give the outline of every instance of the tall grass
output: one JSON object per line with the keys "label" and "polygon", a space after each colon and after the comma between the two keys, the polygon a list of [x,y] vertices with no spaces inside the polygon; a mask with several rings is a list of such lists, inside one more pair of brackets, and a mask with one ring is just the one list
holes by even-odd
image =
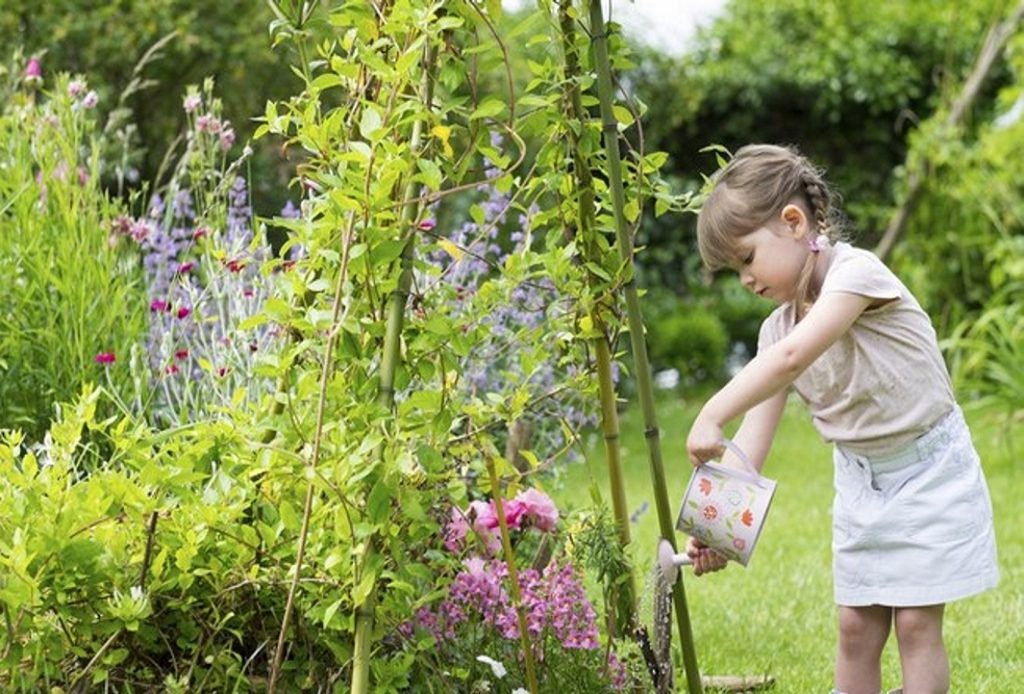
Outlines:
{"label": "tall grass", "polygon": [[[108,246],[109,223],[118,210],[99,185],[101,166],[96,135],[95,96],[84,83],[63,76],[49,82],[53,91],[45,92],[24,85],[5,95],[0,109],[0,359],[0,428],[22,428],[32,439],[41,434],[53,414],[54,403],[74,400],[83,382],[103,382],[110,376],[116,381],[128,378],[125,366],[132,345],[145,331],[147,309],[137,260]],[[114,354],[118,362],[106,365],[95,362],[99,353]]]}
{"label": "tall grass", "polygon": [[[730,565],[725,571],[695,579],[690,573],[685,576],[699,664],[704,675],[773,673],[777,681],[774,691],[800,693],[830,690],[835,647],[835,609],[832,602],[830,538],[832,479],[830,448],[817,436],[801,403],[790,401],[764,472],[780,482],[769,518],[749,568]],[[1024,528],[1017,521],[1024,484],[1024,467],[1013,458],[1014,442],[1001,413],[990,409],[967,413],[987,477],[995,511],[1001,578],[998,589],[947,607],[945,635],[952,668],[953,692],[1019,692],[1024,678]],[[640,413],[632,409],[624,413],[622,430],[627,491],[636,517],[632,555],[639,575],[646,575],[653,566],[658,527],[653,511]],[[691,470],[685,455],[685,435],[701,401],[660,400],[660,416],[666,425],[665,454],[670,493],[676,510]],[[587,504],[584,491],[593,483],[607,489],[596,437],[584,461],[568,469],[555,500],[563,508]],[[885,689],[900,685],[899,661],[894,639],[890,639],[882,661]],[[648,581],[641,618],[650,620],[650,585]]]}

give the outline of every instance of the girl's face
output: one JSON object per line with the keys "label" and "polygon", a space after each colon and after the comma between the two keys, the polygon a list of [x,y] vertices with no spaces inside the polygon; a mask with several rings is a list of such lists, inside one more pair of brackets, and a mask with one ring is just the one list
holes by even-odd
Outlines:
{"label": "girl's face", "polygon": [[811,252],[807,243],[808,221],[800,206],[789,204],[783,210],[779,218],[739,239],[739,260],[735,268],[743,285],[758,295],[769,299],[778,304],[786,303],[794,299],[802,270]]}

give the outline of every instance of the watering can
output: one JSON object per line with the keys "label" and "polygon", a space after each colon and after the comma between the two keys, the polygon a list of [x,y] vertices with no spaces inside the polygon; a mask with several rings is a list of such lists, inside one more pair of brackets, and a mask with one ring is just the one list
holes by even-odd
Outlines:
{"label": "watering can", "polygon": [[[744,470],[709,462],[695,468],[683,498],[676,528],[700,541],[726,558],[746,566],[749,562],[769,509],[777,483],[760,475],[743,452],[731,441],[725,439],[724,444],[744,465]],[[674,567],[692,563],[686,553],[674,554],[671,543],[663,539],[658,548],[658,562],[666,576],[674,573]]]}

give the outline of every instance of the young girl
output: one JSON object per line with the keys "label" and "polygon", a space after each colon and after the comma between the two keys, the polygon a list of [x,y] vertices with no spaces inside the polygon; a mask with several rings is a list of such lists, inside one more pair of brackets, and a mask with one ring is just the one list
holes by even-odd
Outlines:
{"label": "young girl", "polygon": [[[689,434],[686,448],[694,466],[723,455],[723,426],[743,414],[735,440],[759,469],[764,463],[791,386],[802,397],[822,438],[834,444],[833,560],[834,594],[838,609],[838,647],[834,687],[844,694],[877,694],[881,689],[880,656],[892,626],[896,628],[905,694],[947,692],[950,672],[942,636],[943,605],[994,587],[998,580],[992,513],[987,487],[964,418],[956,402],[931,322],[912,295],[875,255],[838,241],[830,192],[818,170],[794,150],[770,145],[744,146],[716,176],[697,223],[700,254],[710,269],[734,268],[746,288],[779,304],[761,326],[757,356],[703,406]],[[725,567],[723,558],[691,538],[688,547],[697,575]]]}

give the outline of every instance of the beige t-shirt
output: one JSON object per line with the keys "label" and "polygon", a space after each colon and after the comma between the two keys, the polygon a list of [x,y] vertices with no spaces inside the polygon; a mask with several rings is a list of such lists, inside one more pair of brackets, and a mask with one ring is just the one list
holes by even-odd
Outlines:
{"label": "beige t-shirt", "polygon": [[[857,454],[875,456],[896,450],[924,433],[955,405],[950,378],[937,344],[937,336],[929,318],[904,285],[874,254],[840,242],[831,249],[832,257],[819,294],[846,292],[888,302],[864,311],[849,329],[794,381],[793,387],[807,404],[816,428],[826,441],[835,442]],[[762,324],[759,339],[759,352],[781,339],[795,327],[795,308],[792,303],[779,306]]]}

